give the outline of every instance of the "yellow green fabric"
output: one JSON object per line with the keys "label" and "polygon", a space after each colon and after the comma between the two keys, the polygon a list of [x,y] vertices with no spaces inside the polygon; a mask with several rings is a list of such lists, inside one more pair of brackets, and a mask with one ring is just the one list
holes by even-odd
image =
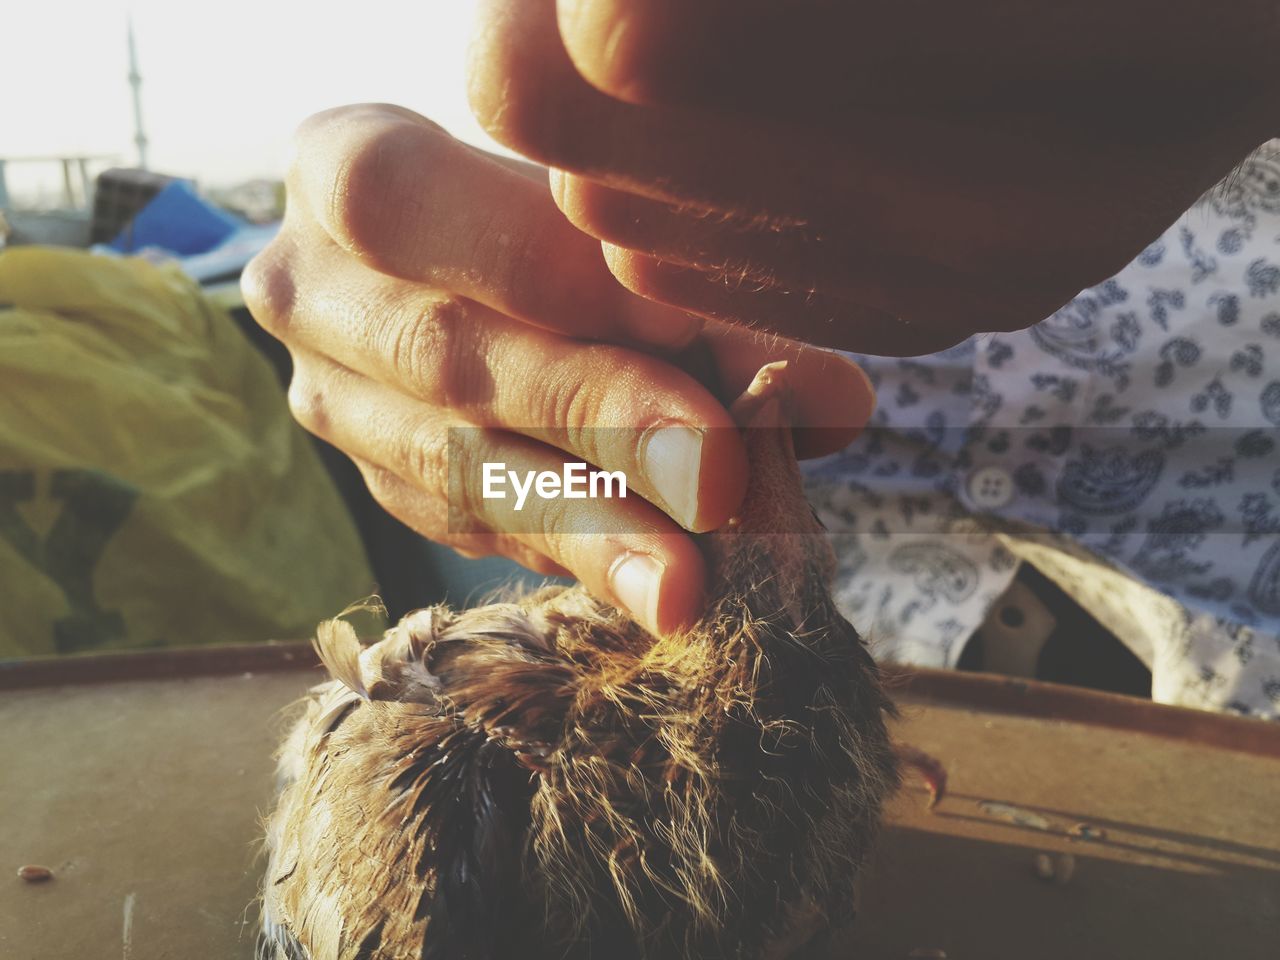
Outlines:
{"label": "yellow green fabric", "polygon": [[211,305],[178,269],[135,259],[109,259],[70,249],[19,247],[0,252],[0,657],[144,647],[234,643],[309,637],[317,622],[372,591],[373,579],[355,526],[305,434],[293,423],[274,373],[225,312]]}

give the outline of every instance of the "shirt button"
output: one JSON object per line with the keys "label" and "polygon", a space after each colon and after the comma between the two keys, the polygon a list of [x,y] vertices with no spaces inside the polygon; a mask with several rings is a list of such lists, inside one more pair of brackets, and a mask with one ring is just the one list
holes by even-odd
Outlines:
{"label": "shirt button", "polygon": [[1014,489],[1012,478],[1009,472],[998,466],[986,466],[972,472],[967,479],[966,486],[970,499],[975,506],[985,509],[995,509],[1005,506],[1013,499]]}

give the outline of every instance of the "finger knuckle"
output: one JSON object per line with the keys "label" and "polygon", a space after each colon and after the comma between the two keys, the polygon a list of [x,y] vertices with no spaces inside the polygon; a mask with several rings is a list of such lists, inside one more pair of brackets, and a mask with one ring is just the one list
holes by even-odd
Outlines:
{"label": "finger knuckle", "polygon": [[430,184],[442,167],[440,153],[447,136],[434,126],[412,121],[407,116],[384,113],[359,125],[359,132],[349,138],[350,144],[338,162],[336,174],[329,183],[324,205],[331,231],[342,246],[376,266],[384,266],[396,259],[396,251],[405,246],[432,216]]}
{"label": "finger knuckle", "polygon": [[347,108],[337,107],[315,113],[307,117],[297,125],[289,142],[286,163],[286,183],[292,184],[301,183],[317,144],[329,139]]}
{"label": "finger knuckle", "polygon": [[388,510],[393,510],[398,500],[398,494],[399,480],[390,469],[376,464],[363,464],[360,469],[366,485],[371,495]]}
{"label": "finger knuckle", "polygon": [[315,140],[331,137],[335,129],[360,109],[358,105],[341,105],[313,113],[300,122],[295,129],[291,144],[295,151],[295,161],[298,154],[304,154]]}
{"label": "finger knuckle", "polygon": [[450,446],[447,431],[419,426],[410,426],[402,442],[400,459],[405,475],[412,477],[417,485],[434,498],[445,496],[449,490],[449,474]]}
{"label": "finger knuckle", "polygon": [[290,262],[289,248],[282,238],[278,238],[249,262],[241,276],[241,290],[246,306],[256,322],[277,339],[287,339],[294,314],[296,298],[296,287]]}
{"label": "finger knuckle", "polygon": [[435,402],[433,386],[437,382],[440,366],[448,361],[445,353],[450,323],[445,311],[433,303],[415,311],[404,307],[393,308],[386,324],[386,340],[384,351],[398,377],[429,402]]}
{"label": "finger knuckle", "polygon": [[[605,422],[602,415],[607,403],[608,384],[617,382],[620,374],[607,351],[597,350],[594,356],[576,358],[573,364],[552,364],[544,373],[540,390],[541,422],[565,431],[567,445],[574,449],[591,449],[594,430]],[[591,376],[583,376],[583,362],[591,372]]]}
{"label": "finger knuckle", "polygon": [[549,549],[555,554],[564,555],[573,553],[573,534],[576,516],[566,500],[556,500],[547,502],[540,518],[540,532],[543,536]]}
{"label": "finger knuckle", "polygon": [[453,299],[434,300],[424,303],[414,298],[392,308],[384,325],[385,339],[383,350],[397,375],[418,397],[433,406],[459,408],[467,405],[483,389],[480,383],[485,367],[479,341],[480,335],[467,307],[460,301]]}
{"label": "finger knuckle", "polygon": [[312,372],[309,365],[304,362],[295,361],[294,368],[287,393],[287,405],[294,419],[305,429],[318,436],[325,436],[328,430],[329,421],[324,387],[321,379]]}

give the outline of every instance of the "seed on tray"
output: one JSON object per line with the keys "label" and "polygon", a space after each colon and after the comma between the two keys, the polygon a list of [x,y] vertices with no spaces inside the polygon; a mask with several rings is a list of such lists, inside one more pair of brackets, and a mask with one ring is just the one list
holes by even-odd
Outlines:
{"label": "seed on tray", "polygon": [[1107,833],[1103,828],[1087,823],[1082,822],[1075,825],[1070,832],[1072,836],[1085,840],[1098,841],[1106,840]]}
{"label": "seed on tray", "polygon": [[19,868],[17,872],[18,877],[29,883],[39,883],[51,880],[54,876],[53,871],[49,868],[44,866],[32,864],[28,864]]}

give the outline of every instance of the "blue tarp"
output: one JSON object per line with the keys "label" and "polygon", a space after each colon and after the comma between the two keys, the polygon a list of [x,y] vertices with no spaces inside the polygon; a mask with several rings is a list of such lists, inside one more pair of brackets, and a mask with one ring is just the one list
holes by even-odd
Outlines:
{"label": "blue tarp", "polygon": [[163,188],[133,219],[108,246],[122,253],[134,253],[146,248],[160,248],[180,257],[206,253],[219,245],[246,224],[239,218],[208,203],[199,196],[190,182],[176,179]]}
{"label": "blue tarp", "polygon": [[187,275],[202,283],[234,279],[252,257],[266,246],[279,230],[280,223],[253,224],[210,204],[198,195],[190,182],[175,180],[160,191],[111,243],[95,245],[92,249],[94,253],[139,255],[154,261],[175,259]]}

